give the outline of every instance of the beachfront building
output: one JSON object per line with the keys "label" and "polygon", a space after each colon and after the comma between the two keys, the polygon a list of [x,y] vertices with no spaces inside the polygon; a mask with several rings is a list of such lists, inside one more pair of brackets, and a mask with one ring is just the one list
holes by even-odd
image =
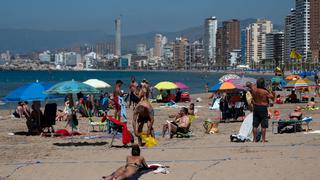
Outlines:
{"label": "beachfront building", "polygon": [[216,17],[208,17],[210,18],[206,18],[204,24],[204,35],[203,39],[204,51],[204,64],[207,68],[211,68],[215,66],[216,64],[216,37],[218,25],[218,21],[217,21]]}
{"label": "beachfront building", "polygon": [[284,46],[283,61],[285,65],[285,67],[283,67],[287,70],[291,70],[292,69],[294,64],[293,60],[291,60],[290,56],[292,49],[293,51],[296,47],[296,13],[295,9],[292,8],[290,12],[290,14],[285,17],[284,38]]}
{"label": "beachfront building", "polygon": [[136,54],[139,56],[146,56],[147,52],[145,51],[147,51],[147,47],[146,44],[137,44],[136,47]]}
{"label": "beachfront building", "polygon": [[228,66],[234,68],[235,68],[239,65],[241,64],[241,49],[233,49],[232,51],[228,52]]}
{"label": "beachfront building", "polygon": [[95,46],[95,53],[96,53],[98,57],[102,57],[107,54],[114,54],[114,48],[115,50],[114,43],[97,43]]}
{"label": "beachfront building", "polygon": [[0,59],[2,59],[4,61],[10,61],[11,59],[10,51],[8,50],[5,52],[0,54]]}
{"label": "beachfront building", "polygon": [[230,60],[230,54],[232,51],[240,49],[240,21],[235,19],[231,19],[233,20],[223,21],[222,23],[222,27],[219,27],[217,31],[216,40],[216,67],[219,69],[225,69],[232,64],[229,60]]}
{"label": "beachfront building", "polygon": [[274,32],[266,34],[266,59],[264,59],[262,64],[262,68],[267,69],[274,69],[277,67],[283,68],[284,64],[282,60],[283,60],[284,48],[284,33],[282,32]]}
{"label": "beachfront building", "polygon": [[84,56],[85,68],[87,69],[91,69],[95,68],[97,58],[97,54],[95,52],[91,52],[89,53]]}
{"label": "beachfront building", "polygon": [[170,70],[174,68],[172,65],[173,63],[173,52],[174,42],[169,42],[171,43],[168,43],[164,45],[164,50],[163,48],[164,52],[163,59],[162,63],[164,64],[164,68],[166,69],[170,69]]}
{"label": "beachfront building", "polygon": [[167,38],[164,36],[160,34],[156,34],[154,40],[154,56],[157,57],[163,57],[164,52],[163,49],[165,44],[167,44]]}
{"label": "beachfront building", "polygon": [[266,59],[266,34],[272,32],[273,26],[272,21],[268,20],[263,19],[263,20],[258,19],[256,22],[249,25],[246,30],[247,30],[246,45],[247,45],[246,49],[247,49],[246,53],[246,57],[248,65],[250,65],[251,68],[255,69],[260,67],[260,64],[263,59]]}
{"label": "beachfront building", "polygon": [[196,41],[192,43],[188,43],[185,47],[185,69],[189,70],[190,69],[201,69],[203,68],[202,64],[204,56],[204,52],[203,43],[200,41]]}
{"label": "beachfront building", "polygon": [[130,67],[131,65],[132,54],[128,54],[121,56],[120,61],[118,67],[119,65],[119,68],[125,69]]}
{"label": "beachfront building", "polygon": [[181,70],[185,68],[185,48],[188,44],[188,40],[187,38],[179,37],[180,38],[176,38],[176,39],[173,46],[173,64],[176,70]]}
{"label": "beachfront building", "polygon": [[64,61],[65,61],[64,65],[67,66],[76,66],[77,64],[77,53],[75,52],[67,52],[63,54],[65,55],[65,57]]}
{"label": "beachfront building", "polygon": [[320,45],[320,0],[310,0],[310,45],[312,56],[312,64],[319,63]]}
{"label": "beachfront building", "polygon": [[51,55],[50,51],[44,51],[44,52],[39,54],[39,59],[41,63],[49,63],[51,60]]}
{"label": "beachfront building", "polygon": [[310,5],[310,0],[296,0],[296,47],[296,51],[300,54],[302,55],[302,61],[299,62],[305,62],[311,57],[310,54]]}

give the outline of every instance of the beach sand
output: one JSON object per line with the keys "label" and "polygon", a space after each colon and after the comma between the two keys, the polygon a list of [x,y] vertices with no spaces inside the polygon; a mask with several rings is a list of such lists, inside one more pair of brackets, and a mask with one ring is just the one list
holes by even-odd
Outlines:
{"label": "beach sand", "polygon": [[[219,113],[208,109],[208,104],[211,100],[207,99],[208,94],[195,94],[191,96],[193,100],[199,97],[204,101],[196,103],[199,116],[191,126],[194,136],[190,138],[179,139],[175,138],[171,139],[158,137],[158,145],[151,148],[142,148],[142,154],[149,163],[158,163],[169,166],[170,174],[155,174],[151,172],[143,175],[140,179],[151,179],[155,180],[172,179],[184,180],[201,179],[319,179],[320,173],[318,169],[320,162],[320,134],[306,134],[302,132],[291,134],[271,134],[271,122],[267,131],[268,143],[231,143],[229,138],[230,134],[238,132],[242,122],[230,123],[219,123],[220,134],[205,134],[202,126],[204,119],[218,119]],[[85,180],[94,179],[100,179],[103,175],[108,175],[121,166],[125,164],[125,158],[131,152],[131,148],[108,148],[111,138],[93,139],[80,139],[80,137],[68,138],[59,138],[18,135],[11,135],[7,133],[26,131],[25,120],[10,119],[8,110],[1,110],[0,115],[0,179],[23,179],[42,180],[66,179],[70,180],[77,179]],[[162,125],[168,118],[168,114],[175,114],[180,109],[172,108],[161,108],[159,104],[154,104],[155,112],[155,132],[161,132]],[[304,116],[313,116],[313,121],[310,126],[312,130],[320,130],[320,109],[316,111],[303,111]],[[295,108],[296,104],[285,104],[283,105],[275,105],[274,109],[279,109],[283,118]],[[79,127],[82,133],[87,133],[88,119],[81,119]],[[132,129],[131,124],[132,110],[128,110],[129,128]],[[66,122],[57,122],[56,129],[63,128]],[[90,135],[105,135],[105,133],[91,131]],[[116,139],[113,145],[122,145],[121,139]],[[188,105],[186,102],[178,105]],[[303,106],[306,104],[298,104]]]}

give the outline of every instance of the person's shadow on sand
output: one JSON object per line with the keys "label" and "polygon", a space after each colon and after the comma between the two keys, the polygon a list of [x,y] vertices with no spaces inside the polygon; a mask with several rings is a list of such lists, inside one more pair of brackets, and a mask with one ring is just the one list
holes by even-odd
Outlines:
{"label": "person's shadow on sand", "polygon": [[53,143],[53,145],[62,147],[75,146],[103,146],[109,143],[105,142],[68,142],[66,143]]}

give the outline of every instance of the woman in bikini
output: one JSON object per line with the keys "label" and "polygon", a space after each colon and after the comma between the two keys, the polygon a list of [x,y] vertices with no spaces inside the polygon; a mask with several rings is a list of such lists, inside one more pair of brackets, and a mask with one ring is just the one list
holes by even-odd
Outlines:
{"label": "woman in bikini", "polygon": [[130,178],[135,175],[135,174],[141,170],[146,169],[148,169],[148,165],[147,165],[143,156],[140,156],[140,150],[139,145],[136,144],[132,146],[132,148],[131,155],[127,156],[126,161],[126,165],[121,167],[115,171],[115,172],[110,175],[106,177],[102,177],[103,180],[120,180]]}

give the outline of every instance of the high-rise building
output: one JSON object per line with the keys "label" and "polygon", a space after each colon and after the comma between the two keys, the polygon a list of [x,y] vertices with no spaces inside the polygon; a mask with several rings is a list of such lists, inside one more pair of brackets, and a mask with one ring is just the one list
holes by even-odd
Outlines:
{"label": "high-rise building", "polygon": [[268,61],[272,68],[273,68],[284,65],[282,61],[283,60],[284,44],[284,33],[282,32],[274,32],[266,34],[266,60]]}
{"label": "high-rise building", "polygon": [[102,56],[108,54],[114,54],[114,43],[97,43],[95,49],[96,54],[99,54],[97,55]]}
{"label": "high-rise building", "polygon": [[117,57],[121,57],[121,19],[119,18],[118,17],[115,21],[115,32],[116,30],[115,37],[115,54]]}
{"label": "high-rise building", "polygon": [[221,28],[218,28],[217,35],[217,41],[216,43],[217,47],[216,54],[217,64],[219,68],[224,68],[228,67],[231,63],[229,61],[230,54],[233,50],[237,50],[240,49],[240,21],[235,19],[231,19],[233,20],[224,21]]}
{"label": "high-rise building", "polygon": [[146,53],[147,49],[146,44],[137,44],[136,49],[136,54],[139,56],[146,56],[147,52]]}
{"label": "high-rise building", "polygon": [[162,51],[162,35],[160,34],[155,34],[154,41],[154,56],[157,57],[161,57]]}
{"label": "high-rise building", "polygon": [[302,62],[305,62],[308,58],[312,57],[310,55],[310,0],[296,0],[296,47],[296,51],[302,55]]}
{"label": "high-rise building", "polygon": [[179,37],[180,38],[176,38],[173,48],[173,61],[175,69],[184,69],[185,67],[185,48],[188,43],[188,39],[187,38]]}
{"label": "high-rise building", "polygon": [[204,52],[203,43],[199,41],[195,41],[195,42],[187,44],[185,47],[185,69],[197,69],[202,68],[202,64],[204,56]]}
{"label": "high-rise building", "polygon": [[272,22],[268,20],[259,20],[258,18],[257,22],[250,24],[248,28],[247,29],[247,35],[246,39],[247,43],[247,53],[246,51],[247,60],[251,66],[253,68],[257,68],[261,62],[262,60],[266,59],[266,53],[265,49],[266,45],[266,35],[267,33],[271,33],[273,28]]}
{"label": "high-rise building", "polygon": [[310,46],[312,54],[312,61],[313,63],[317,63],[319,62],[320,46],[320,0],[310,0]]}
{"label": "high-rise building", "polygon": [[284,37],[284,46],[283,61],[285,65],[285,69],[289,70],[290,69],[291,69],[293,61],[291,60],[290,55],[292,50],[295,50],[296,46],[296,13],[295,9],[291,9],[291,10],[290,14],[285,17]]}
{"label": "high-rise building", "polygon": [[203,39],[204,51],[204,64],[209,68],[213,67],[216,63],[216,35],[218,26],[218,22],[216,18],[217,17],[208,17],[210,18],[206,18],[204,24],[204,35]]}

